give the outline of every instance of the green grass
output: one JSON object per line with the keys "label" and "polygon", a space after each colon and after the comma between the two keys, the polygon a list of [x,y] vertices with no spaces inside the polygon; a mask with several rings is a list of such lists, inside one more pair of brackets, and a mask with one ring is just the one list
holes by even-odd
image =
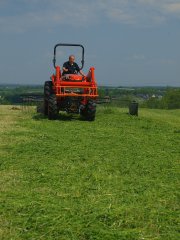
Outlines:
{"label": "green grass", "polygon": [[126,109],[110,108],[99,107],[96,122],[89,122],[81,121],[77,118],[64,117],[63,120],[49,121],[31,111],[27,112],[12,110],[10,106],[0,106],[0,123],[1,197],[0,210],[1,214],[0,227],[0,240],[19,240],[23,239],[38,240],[127,240],[165,239],[174,240],[179,239],[178,226],[179,202],[178,195],[179,169],[180,111],[152,110],[142,109],[138,118],[129,116]]}

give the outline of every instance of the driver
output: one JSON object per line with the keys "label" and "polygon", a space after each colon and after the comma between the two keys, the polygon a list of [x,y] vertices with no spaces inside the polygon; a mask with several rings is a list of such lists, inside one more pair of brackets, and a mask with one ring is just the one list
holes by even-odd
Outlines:
{"label": "driver", "polygon": [[85,74],[80,69],[78,65],[75,61],[75,57],[74,55],[70,55],[69,57],[69,61],[65,62],[63,65],[63,75],[68,74],[75,74],[80,73],[84,78],[85,76]]}

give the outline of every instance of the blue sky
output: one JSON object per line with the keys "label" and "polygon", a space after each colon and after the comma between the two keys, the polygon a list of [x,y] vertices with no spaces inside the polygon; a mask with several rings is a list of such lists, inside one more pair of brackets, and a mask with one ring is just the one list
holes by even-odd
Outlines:
{"label": "blue sky", "polygon": [[[66,1],[60,0],[0,0],[0,83],[43,84],[54,71],[52,64],[53,52],[53,48],[56,43],[80,43],[84,45],[86,49],[85,67],[84,72],[87,72],[90,66],[96,67],[96,76],[97,80],[100,85],[120,86],[153,86],[166,85],[180,86],[180,0],[70,0]],[[67,58],[70,53],[76,54],[78,63],[80,54],[78,50],[70,49],[59,49],[58,54],[59,64],[63,63]]]}

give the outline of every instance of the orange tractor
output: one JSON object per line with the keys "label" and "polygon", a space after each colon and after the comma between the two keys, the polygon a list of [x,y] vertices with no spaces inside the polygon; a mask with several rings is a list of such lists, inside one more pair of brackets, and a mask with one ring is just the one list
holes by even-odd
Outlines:
{"label": "orange tractor", "polygon": [[54,120],[58,118],[59,111],[64,111],[70,113],[80,114],[82,118],[86,120],[91,121],[95,120],[96,109],[96,105],[95,101],[98,96],[98,92],[97,85],[95,78],[95,68],[91,67],[88,73],[85,77],[77,74],[69,74],[63,76],[60,66],[56,66],[56,57],[57,47],[63,47],[61,46],[72,47],[78,47],[82,48],[82,62],[81,60],[82,65],[80,69],[81,71],[84,66],[84,46],[77,44],[57,44],[54,48],[54,57],[53,62],[55,70],[55,74],[51,75],[51,81],[46,81],[44,85],[44,114],[47,115],[49,120]]}

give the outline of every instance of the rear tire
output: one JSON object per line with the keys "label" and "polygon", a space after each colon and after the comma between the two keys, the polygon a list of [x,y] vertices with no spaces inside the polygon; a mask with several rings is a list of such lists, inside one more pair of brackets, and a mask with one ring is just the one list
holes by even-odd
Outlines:
{"label": "rear tire", "polygon": [[44,100],[44,115],[47,116],[48,114],[48,102],[45,98]]}
{"label": "rear tire", "polygon": [[52,81],[46,81],[44,85],[44,95],[47,100],[48,100],[49,97],[52,93],[53,95],[53,87],[52,89],[53,86]]}
{"label": "rear tire", "polygon": [[52,83],[52,81],[46,81],[44,85],[44,115],[47,116],[48,116],[48,103],[50,95],[53,94]]}
{"label": "rear tire", "polygon": [[58,110],[56,96],[57,95],[54,94],[50,95],[50,96],[48,100],[48,119],[51,120],[56,120],[58,117]]}

